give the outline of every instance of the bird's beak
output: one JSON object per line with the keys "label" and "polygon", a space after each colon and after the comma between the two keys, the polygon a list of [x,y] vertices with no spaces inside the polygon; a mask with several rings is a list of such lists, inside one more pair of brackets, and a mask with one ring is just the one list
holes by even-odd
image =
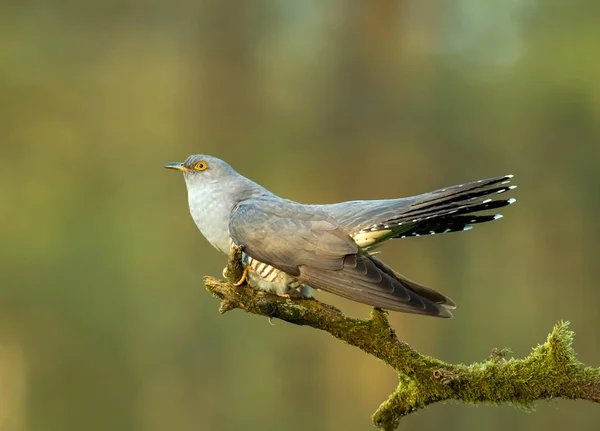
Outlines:
{"label": "bird's beak", "polygon": [[168,169],[175,169],[184,172],[189,170],[180,162],[169,162],[171,163],[167,163],[164,167]]}

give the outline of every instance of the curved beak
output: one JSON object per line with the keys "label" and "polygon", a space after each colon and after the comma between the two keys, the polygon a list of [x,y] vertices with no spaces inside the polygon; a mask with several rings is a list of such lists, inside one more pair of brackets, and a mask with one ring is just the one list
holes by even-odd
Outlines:
{"label": "curved beak", "polygon": [[183,172],[189,170],[180,162],[169,162],[171,163],[167,163],[164,167],[168,169],[173,169],[178,170]]}

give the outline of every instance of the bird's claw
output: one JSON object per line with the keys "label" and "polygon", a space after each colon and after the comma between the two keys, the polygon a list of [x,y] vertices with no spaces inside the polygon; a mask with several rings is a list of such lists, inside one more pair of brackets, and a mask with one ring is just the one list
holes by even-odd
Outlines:
{"label": "bird's claw", "polygon": [[247,279],[247,275],[250,267],[248,265],[244,270],[242,276],[238,282],[234,283],[234,287],[235,285],[237,287],[242,285]]}
{"label": "bird's claw", "polygon": [[282,297],[288,299],[304,299],[304,298],[301,293],[302,292],[295,291],[289,294],[285,293],[286,294],[280,293],[276,293],[277,296]]}

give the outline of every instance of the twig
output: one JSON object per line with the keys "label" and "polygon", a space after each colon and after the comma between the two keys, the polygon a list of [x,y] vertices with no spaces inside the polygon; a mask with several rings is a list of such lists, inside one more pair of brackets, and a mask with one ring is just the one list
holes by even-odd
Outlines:
{"label": "twig", "polygon": [[469,365],[447,363],[419,353],[398,339],[388,320],[386,311],[374,308],[368,321],[347,317],[338,309],[313,299],[288,299],[254,289],[246,285],[237,287],[232,284],[240,279],[243,270],[239,259],[241,250],[236,248],[230,257],[225,274],[229,281],[222,281],[208,276],[204,278],[207,290],[222,301],[219,310],[222,314],[237,307],[249,313],[283,320],[293,324],[308,326],[328,332],[336,338],[356,347],[380,359],[398,372],[399,384],[397,388],[372,416],[375,426],[383,430],[394,430],[402,417],[436,402],[448,400],[461,400],[466,402],[495,404],[510,403],[520,406],[530,407],[535,400],[547,400],[555,398],[582,399],[600,403],[600,369],[585,366],[576,359],[572,344],[574,333],[568,329],[569,322],[558,322],[543,345],[537,346],[530,355],[522,359],[506,359],[507,350],[494,349],[487,360]]}

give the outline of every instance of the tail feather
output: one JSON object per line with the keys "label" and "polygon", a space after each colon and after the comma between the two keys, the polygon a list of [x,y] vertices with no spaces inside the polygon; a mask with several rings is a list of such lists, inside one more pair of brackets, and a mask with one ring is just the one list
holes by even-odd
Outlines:
{"label": "tail feather", "polygon": [[463,203],[473,201],[479,198],[496,194],[501,194],[514,189],[518,186],[515,185],[508,186],[505,186],[476,191],[470,191],[463,194],[451,196],[447,196],[444,198],[436,198],[438,199],[420,201],[412,206],[417,210],[423,210],[427,208],[434,208],[447,205],[451,203]]}
{"label": "tail feather", "polygon": [[392,215],[360,229],[354,237],[358,244],[366,248],[377,246],[387,239],[445,233],[457,231],[470,230],[473,225],[498,219],[503,217],[499,214],[485,215],[473,215],[484,211],[495,210],[509,205],[515,202],[514,198],[500,199],[496,197],[516,188],[516,185],[509,185],[512,174],[445,188],[413,197],[408,207],[404,207],[401,212]]}
{"label": "tail feather", "polygon": [[406,231],[393,238],[406,238],[412,236],[432,235],[460,231],[466,231],[472,229],[472,225],[495,220],[504,217],[500,214],[495,214],[491,215],[473,215],[450,217],[441,217],[423,221],[414,225]]}
{"label": "tail feather", "polygon": [[414,223],[433,218],[439,218],[445,216],[455,216],[496,209],[512,204],[516,200],[512,199],[498,200],[487,199],[481,202],[471,204],[461,205],[458,203],[450,203],[442,207],[431,209],[424,211],[410,211],[398,217],[389,220],[384,223],[382,227],[395,225],[399,226],[408,223]]}
{"label": "tail feather", "polygon": [[477,195],[474,197],[479,197],[498,192],[498,190],[507,191],[504,189],[510,189],[512,186],[498,187],[491,189],[488,187],[501,183],[502,185],[510,183],[514,175],[503,175],[505,176],[490,178],[453,186],[441,189],[421,195],[417,196],[418,200],[412,206],[418,206],[435,202],[451,202],[457,200],[466,200],[471,195]]}

